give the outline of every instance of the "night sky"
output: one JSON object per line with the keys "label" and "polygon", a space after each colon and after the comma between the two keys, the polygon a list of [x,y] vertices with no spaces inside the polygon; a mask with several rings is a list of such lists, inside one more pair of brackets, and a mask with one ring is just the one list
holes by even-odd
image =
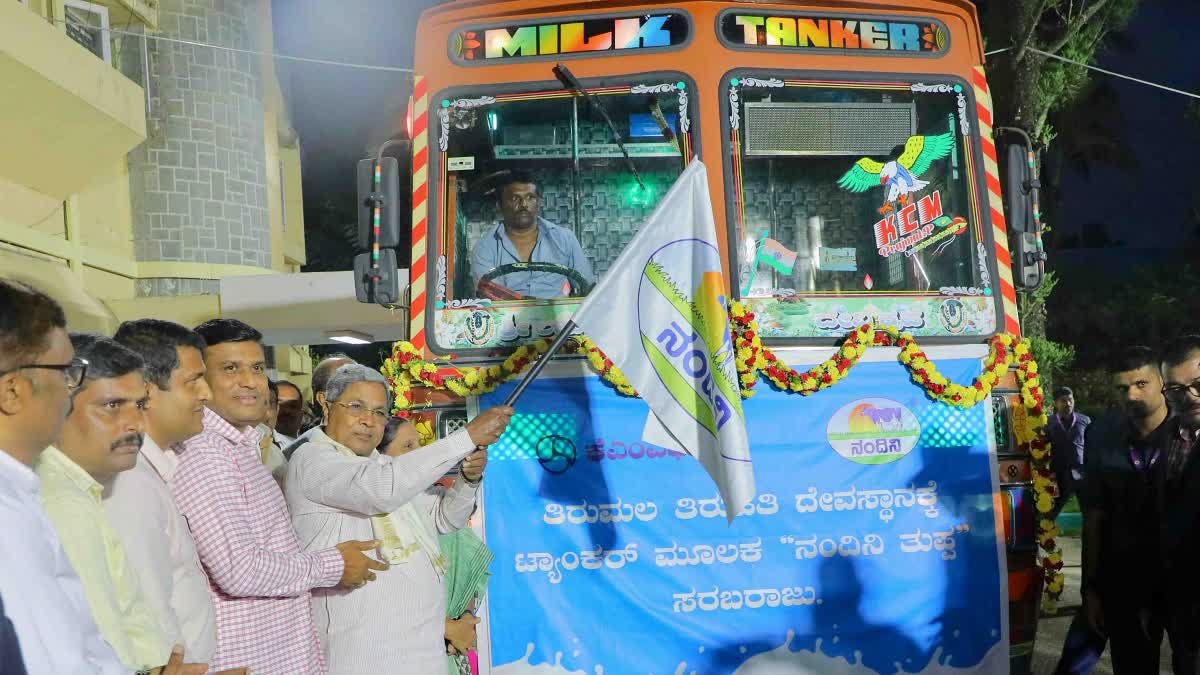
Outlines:
{"label": "night sky", "polygon": [[[1105,224],[1113,237],[1136,247],[1174,246],[1195,227],[1190,212],[1199,182],[1196,162],[1200,155],[1200,125],[1185,118],[1189,98],[1109,77],[1119,96],[1121,126],[1137,165],[1132,171],[1099,166],[1087,177],[1067,169],[1063,176],[1063,208],[1056,226],[1063,235],[1078,232],[1088,223]],[[402,118],[412,82],[406,74],[304,64],[280,67],[295,126],[302,140],[305,199],[310,204],[354,194],[353,163],[366,155],[368,146],[385,139],[387,130]],[[428,0],[357,0],[352,3],[331,3],[326,0],[278,0],[274,3],[277,52],[302,56],[388,66],[412,67],[412,35],[421,9],[438,3]],[[1144,0],[1127,30],[1129,46],[1107,50],[1098,61],[1102,67],[1190,91],[1200,91],[1200,72],[1191,42],[1200,23],[1200,3],[1195,0]],[[349,7],[371,10],[350,11]]]}
{"label": "night sky", "polygon": [[[1119,94],[1122,131],[1138,165],[1131,171],[1099,166],[1088,177],[1069,171],[1063,175],[1063,222],[1057,224],[1064,234],[1079,232],[1083,224],[1104,223],[1114,239],[1124,240],[1131,247],[1167,247],[1179,244],[1196,225],[1190,211],[1200,189],[1200,173],[1197,169],[1197,159],[1200,155],[1200,122],[1186,118],[1188,102],[1200,103],[1191,98],[1095,73],[1092,78],[1107,78]],[[1102,68],[1200,94],[1200,67],[1196,62],[1194,31],[1200,28],[1200,3],[1193,0],[1143,0],[1127,29],[1132,49],[1108,49],[1096,63]]]}

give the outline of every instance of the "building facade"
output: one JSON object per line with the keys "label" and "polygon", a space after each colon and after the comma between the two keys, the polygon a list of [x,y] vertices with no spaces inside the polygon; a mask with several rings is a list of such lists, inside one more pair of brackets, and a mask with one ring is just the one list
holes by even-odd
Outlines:
{"label": "building facade", "polygon": [[[122,320],[154,316],[192,325],[221,315],[220,278],[294,272],[305,262],[299,142],[290,122],[272,58],[258,55],[274,51],[270,0],[0,0],[0,166],[0,276],[24,280],[50,293],[65,306],[72,329],[110,334]],[[310,367],[306,346],[275,345],[274,363],[278,376],[303,380]]]}

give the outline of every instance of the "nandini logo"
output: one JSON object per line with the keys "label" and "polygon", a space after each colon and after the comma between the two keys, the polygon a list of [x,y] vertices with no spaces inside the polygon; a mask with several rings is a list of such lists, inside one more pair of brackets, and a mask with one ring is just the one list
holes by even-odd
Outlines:
{"label": "nandini logo", "polygon": [[643,347],[656,373],[676,402],[714,436],[730,421],[743,416],[731,338],[727,319],[727,303],[717,249],[703,240],[689,239],[669,243],[656,251],[645,264],[638,292],[638,319]]}
{"label": "nandini logo", "polygon": [[868,398],[854,401],[840,408],[831,418],[827,427],[827,437],[831,446],[842,457],[861,464],[883,464],[898,460],[910,453],[915,446],[921,434],[920,425],[911,411],[902,404],[888,399]]}

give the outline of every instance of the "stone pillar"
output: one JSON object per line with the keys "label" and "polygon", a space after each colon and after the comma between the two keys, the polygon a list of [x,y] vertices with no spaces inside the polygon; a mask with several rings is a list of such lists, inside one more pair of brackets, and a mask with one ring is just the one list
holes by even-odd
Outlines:
{"label": "stone pillar", "polygon": [[[151,109],[148,140],[128,156],[134,217],[135,253],[138,261],[185,262],[271,267],[270,221],[268,216],[263,87],[259,56],[162,40],[149,41]],[[160,0],[159,8],[161,36],[256,51],[258,14],[253,0]],[[219,292],[217,280],[174,278],[141,279],[136,286],[139,296],[184,295]]]}

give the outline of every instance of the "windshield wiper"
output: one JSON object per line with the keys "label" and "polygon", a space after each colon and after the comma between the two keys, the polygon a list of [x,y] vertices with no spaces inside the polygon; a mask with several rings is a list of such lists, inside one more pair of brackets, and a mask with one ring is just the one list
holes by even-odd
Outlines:
{"label": "windshield wiper", "polygon": [[646,187],[625,145],[623,138],[602,103],[587,91],[564,64],[556,64],[552,69],[557,79],[569,90],[586,101],[591,109],[597,111],[605,121],[610,131],[612,139],[622,153],[628,168],[633,174],[640,188],[644,191]]}

